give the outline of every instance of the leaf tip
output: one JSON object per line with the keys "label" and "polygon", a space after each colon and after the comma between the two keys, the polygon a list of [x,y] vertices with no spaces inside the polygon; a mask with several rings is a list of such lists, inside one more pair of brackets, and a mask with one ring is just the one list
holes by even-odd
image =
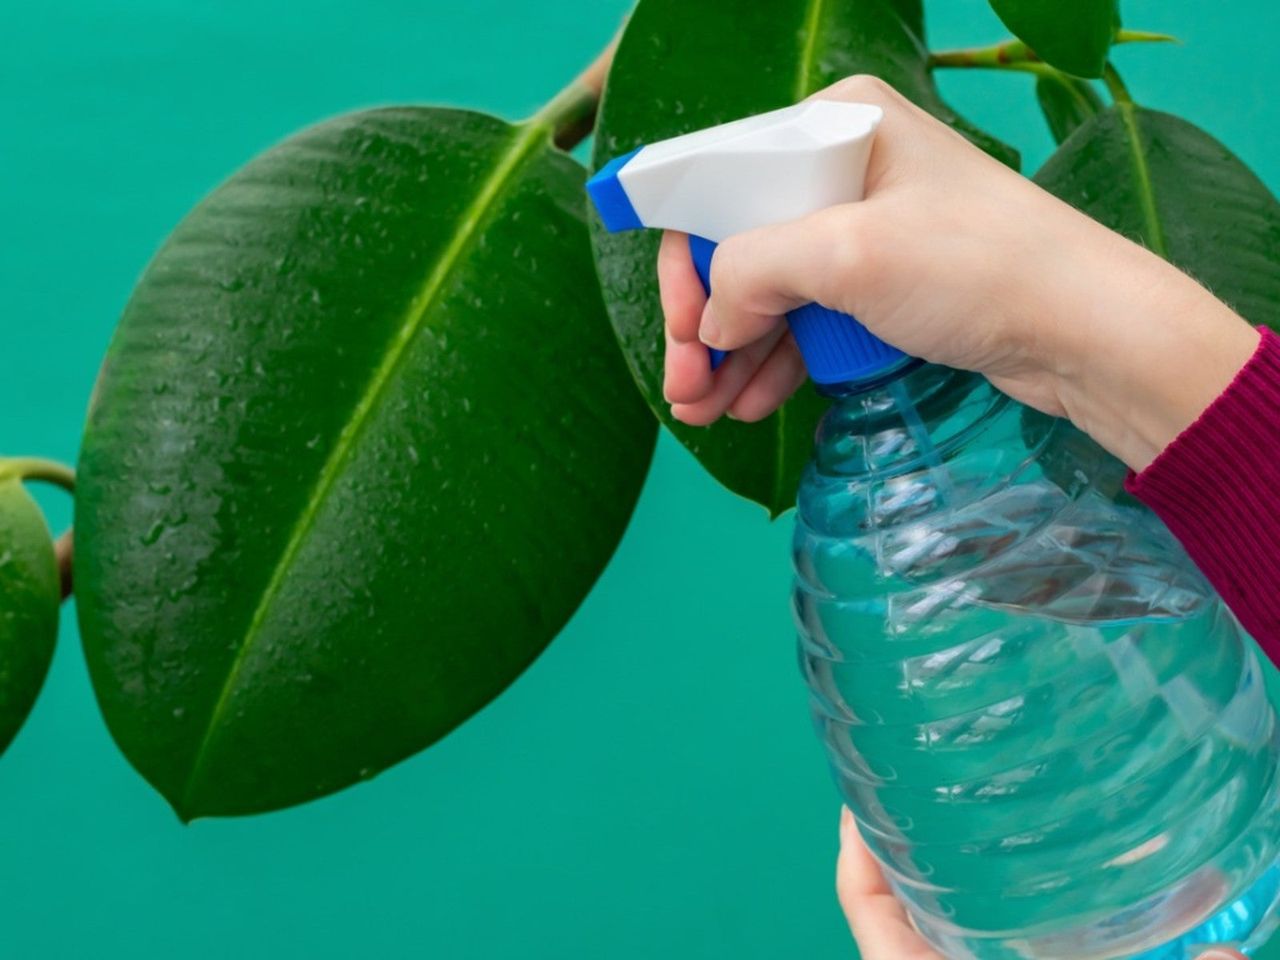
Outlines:
{"label": "leaf tip", "polygon": [[1161,32],[1121,29],[1115,33],[1114,43],[1118,44],[1131,43],[1169,43],[1181,46],[1185,45],[1183,40],[1175,35]]}
{"label": "leaf tip", "polygon": [[795,507],[794,503],[789,502],[787,503],[773,503],[765,505],[765,507],[771,523],[777,520],[790,512]]}

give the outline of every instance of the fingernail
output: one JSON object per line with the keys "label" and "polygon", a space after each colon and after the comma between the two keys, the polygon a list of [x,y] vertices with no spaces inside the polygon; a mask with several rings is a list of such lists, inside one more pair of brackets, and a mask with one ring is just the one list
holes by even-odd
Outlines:
{"label": "fingernail", "polygon": [[738,417],[734,415],[732,411],[726,411],[724,415],[727,419],[737,422],[740,422]]}
{"label": "fingernail", "polygon": [[839,829],[840,841],[842,846],[853,842],[857,834],[856,828],[853,816],[850,810],[847,806],[842,806],[841,812]]}
{"label": "fingernail", "polygon": [[703,344],[713,348],[717,347],[721,333],[721,328],[709,303],[702,316],[698,332],[699,339]]}
{"label": "fingernail", "polygon": [[1214,949],[1198,955],[1197,960],[1240,960],[1241,954],[1234,951],[1218,949]]}

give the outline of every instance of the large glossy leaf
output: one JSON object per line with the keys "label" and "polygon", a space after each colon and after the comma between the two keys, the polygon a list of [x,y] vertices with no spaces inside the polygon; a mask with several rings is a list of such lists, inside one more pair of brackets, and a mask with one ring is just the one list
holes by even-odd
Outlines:
{"label": "large glossy leaf", "polygon": [[890,0],[890,5],[896,9],[899,15],[916,36],[923,41],[925,37],[925,17],[923,0]]}
{"label": "large glossy leaf", "polygon": [[992,7],[1007,27],[1037,53],[1043,60],[1068,73],[1083,77],[1100,77],[1118,24],[1118,0],[991,0]]}
{"label": "large glossy leaf", "polygon": [[15,474],[8,472],[0,460],[0,754],[7,748],[30,712],[47,673],[56,640],[61,594],[53,544],[42,514]]}
{"label": "large glossy leaf", "polygon": [[248,164],[182,222],[140,280],[109,351],[84,441],[76,515],[78,607],[91,676],[110,730],[130,760],[184,818],[261,811],[307,800],[374,774],[439,738],[505,688],[563,626],[614,551],[645,476],[656,428],[628,378],[597,292],[586,233],[582,167],[551,147],[546,129],[455,110],[405,108],[355,113],[302,132]]}
{"label": "large glossy leaf", "polygon": [[1190,273],[1255,324],[1280,324],[1280,205],[1265,185],[1221,143],[1192,124],[1170,115],[1121,103],[1083,123],[1036,175],[1035,181],[1109,227],[1137,240]]}
{"label": "large glossy leaf", "polygon": [[1047,73],[1039,76],[1036,83],[1036,95],[1055,142],[1061,144],[1084,122],[1104,109],[1105,105],[1093,85],[1087,81],[1059,73]]}
{"label": "large glossy leaf", "polygon": [[[796,0],[772,0],[735,6],[730,29],[726,29],[724,6],[714,0],[641,0],[624,34],[611,73],[596,137],[595,164],[641,144],[791,103],[847,75],[862,72],[878,74],[939,117],[971,134],[977,141],[1007,161],[1016,163],[1016,153],[965,125],[941,100],[926,67],[926,52],[895,9],[882,0],[851,0],[839,4]],[[772,417],[753,425],[723,421],[707,429],[686,428],[673,420],[661,393],[662,328],[653,264],[658,238],[653,232],[608,235],[595,221],[592,236],[610,315],[635,377],[654,410],[713,475],[732,490],[759,503],[776,515],[792,506],[801,469],[809,457],[816,420],[825,404],[807,387]]]}

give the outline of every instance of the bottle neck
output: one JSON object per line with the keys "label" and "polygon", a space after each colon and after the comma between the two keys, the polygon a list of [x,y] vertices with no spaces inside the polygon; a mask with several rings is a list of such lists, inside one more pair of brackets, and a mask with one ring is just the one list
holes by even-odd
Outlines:
{"label": "bottle neck", "polygon": [[952,438],[979,432],[1011,401],[993,388],[980,374],[916,361],[883,377],[822,389],[834,401],[819,424],[815,453],[816,466],[824,475],[853,476],[912,468],[919,461],[944,456]]}
{"label": "bottle neck", "polygon": [[867,378],[825,384],[814,382],[814,386],[818,393],[833,400],[837,400],[870,392],[883,387],[889,383],[907,377],[914,371],[922,367],[933,366],[920,359],[911,357],[903,357],[900,362],[887,369]]}

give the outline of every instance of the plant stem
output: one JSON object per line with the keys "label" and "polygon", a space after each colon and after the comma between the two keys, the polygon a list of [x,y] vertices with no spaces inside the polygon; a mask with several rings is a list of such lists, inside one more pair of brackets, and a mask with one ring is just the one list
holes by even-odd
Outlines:
{"label": "plant stem", "polygon": [[73,588],[72,570],[73,552],[73,530],[67,529],[55,542],[55,553],[59,574],[61,589],[61,596],[64,601],[72,594]]}
{"label": "plant stem", "polygon": [[616,36],[582,73],[535,114],[531,122],[547,126],[551,131],[554,143],[559,149],[570,150],[591,133],[607,75],[611,65],[618,41]]}
{"label": "plant stem", "polygon": [[57,462],[39,458],[9,458],[0,460],[0,477],[8,475],[16,476],[22,480],[30,480],[51,483],[73,494],[75,489],[75,474],[73,469]]}
{"label": "plant stem", "polygon": [[987,46],[935,52],[930,55],[929,62],[931,67],[965,68],[1018,69],[1029,63],[1040,63],[1039,58],[1024,42],[1016,39],[1010,39],[999,43]]}
{"label": "plant stem", "polygon": [[[941,51],[931,54],[929,62],[931,67],[956,68],[978,68],[1016,70],[1031,72],[1040,72],[1044,65],[1036,53],[1020,40],[1011,39],[990,46]],[[1179,42],[1171,35],[1146,31],[1121,29],[1117,32],[1113,44],[1151,42]]]}
{"label": "plant stem", "polygon": [[1104,68],[1103,80],[1115,103],[1132,105],[1133,101],[1127,87],[1112,63],[1108,61]]}

